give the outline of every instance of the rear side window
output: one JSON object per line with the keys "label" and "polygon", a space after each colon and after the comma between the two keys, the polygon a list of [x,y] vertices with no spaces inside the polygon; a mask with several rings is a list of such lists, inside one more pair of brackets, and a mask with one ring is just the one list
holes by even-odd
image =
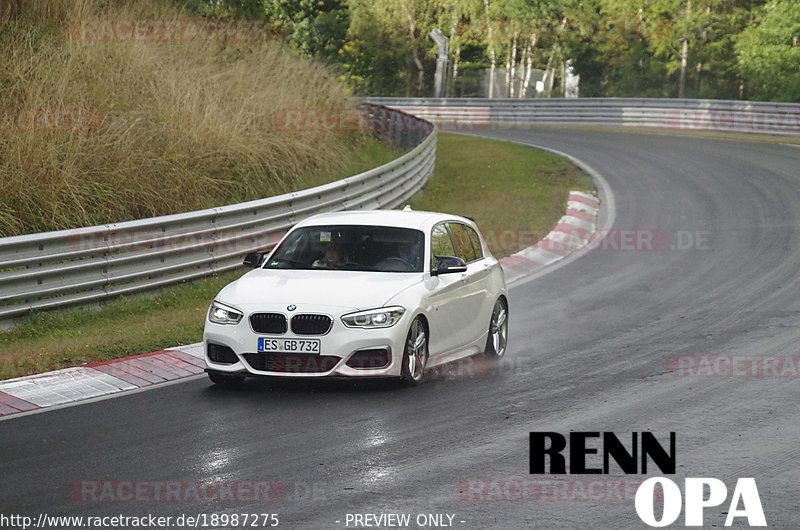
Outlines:
{"label": "rear side window", "polygon": [[473,235],[477,240],[477,236],[471,228],[461,223],[449,223],[449,227],[457,257],[462,258],[467,264],[482,258],[482,254],[479,244],[477,250],[473,242]]}
{"label": "rear side window", "polygon": [[481,259],[484,257],[479,237],[476,231],[470,227],[467,226],[466,228],[470,236],[470,241],[471,241],[476,255],[476,259]]}

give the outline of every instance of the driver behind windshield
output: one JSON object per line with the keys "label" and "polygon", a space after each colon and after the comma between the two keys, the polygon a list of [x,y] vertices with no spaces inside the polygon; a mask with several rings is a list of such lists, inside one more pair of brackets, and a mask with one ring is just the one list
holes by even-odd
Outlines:
{"label": "driver behind windshield", "polygon": [[324,256],[312,263],[312,267],[319,268],[342,268],[346,263],[346,257],[344,249],[341,245],[331,243],[326,247]]}
{"label": "driver behind windshield", "polygon": [[416,242],[411,242],[409,243],[402,243],[398,245],[398,256],[400,257],[412,265],[413,269],[416,270],[420,268],[420,245]]}

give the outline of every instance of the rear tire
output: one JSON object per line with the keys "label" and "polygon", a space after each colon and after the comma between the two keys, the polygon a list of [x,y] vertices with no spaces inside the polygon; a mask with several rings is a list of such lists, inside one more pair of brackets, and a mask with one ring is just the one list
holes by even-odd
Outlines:
{"label": "rear tire", "polygon": [[241,385],[245,380],[246,376],[239,374],[226,374],[219,372],[209,371],[208,375],[210,379],[214,384],[224,386],[232,387]]}
{"label": "rear tire", "polygon": [[503,358],[507,349],[508,325],[508,308],[507,303],[504,298],[499,298],[496,302],[491,316],[487,341],[484,353],[490,360],[499,360]]}
{"label": "rear tire", "polygon": [[405,343],[402,364],[401,380],[405,385],[414,386],[421,384],[423,382],[425,369],[428,361],[429,352],[428,347],[428,332],[425,323],[421,317],[417,317],[412,322]]}

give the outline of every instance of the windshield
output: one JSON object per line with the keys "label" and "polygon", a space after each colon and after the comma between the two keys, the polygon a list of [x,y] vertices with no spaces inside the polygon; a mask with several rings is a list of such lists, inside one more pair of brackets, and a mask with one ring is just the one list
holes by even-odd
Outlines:
{"label": "windshield", "polygon": [[404,228],[348,225],[344,225],[304,227],[294,231],[279,245],[263,268],[270,269],[316,269],[389,272],[423,272],[423,264],[424,234],[419,230]]}

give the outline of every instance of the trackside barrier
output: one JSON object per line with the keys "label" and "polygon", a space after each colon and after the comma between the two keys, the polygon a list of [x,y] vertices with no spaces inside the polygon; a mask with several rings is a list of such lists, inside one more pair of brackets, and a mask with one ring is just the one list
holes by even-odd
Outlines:
{"label": "trackside barrier", "polygon": [[365,103],[362,107],[374,135],[394,148],[410,150],[391,162],[363,173],[321,186],[283,195],[237,204],[185,213],[99,226],[0,238],[0,327],[10,327],[15,319],[31,311],[98,303],[115,296],[140,292],[240,267],[243,254],[270,248],[297,222],[312,214],[351,209],[386,209],[400,206],[426,183],[434,168],[436,147],[436,131],[432,124],[399,111]]}
{"label": "trackside barrier", "polygon": [[713,100],[631,98],[523,99],[442,98],[367,98],[369,102],[400,109],[445,127],[466,130],[538,125],[627,126],[650,127],[676,130],[688,130],[787,135],[800,135],[800,104]]}

